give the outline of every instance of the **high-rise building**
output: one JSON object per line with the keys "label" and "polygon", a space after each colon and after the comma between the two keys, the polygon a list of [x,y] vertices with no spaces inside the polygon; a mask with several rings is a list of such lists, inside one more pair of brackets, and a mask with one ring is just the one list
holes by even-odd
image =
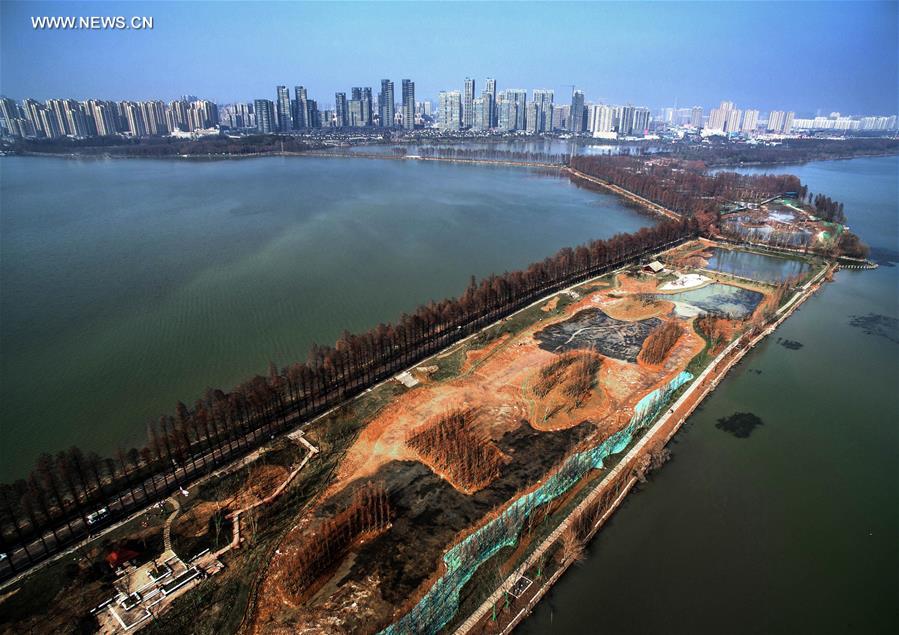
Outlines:
{"label": "high-rise building", "polygon": [[448,130],[459,130],[462,126],[462,94],[458,91],[442,91],[439,93],[438,106],[438,125],[441,129]]}
{"label": "high-rise building", "polygon": [[777,133],[782,132],[784,127],[785,113],[784,111],[769,111],[766,127],[768,132]]}
{"label": "high-rise building", "polygon": [[361,96],[363,115],[363,126],[369,126],[373,125],[373,100],[371,87],[363,87],[362,90]]}
{"label": "high-rise building", "polygon": [[474,106],[473,106],[475,90],[475,80],[470,78],[466,78],[464,84],[463,109],[463,127],[470,128],[474,125]]}
{"label": "high-rise building", "polygon": [[569,123],[569,131],[576,133],[584,132],[585,120],[585,108],[584,93],[578,89],[572,92],[572,98],[570,110]]}
{"label": "high-rise building", "polygon": [[402,95],[402,105],[403,127],[407,130],[413,130],[415,126],[415,85],[413,81],[409,79],[403,79],[401,83]]}
{"label": "high-rise building", "polygon": [[618,106],[616,115],[617,121],[617,131],[620,136],[631,136],[634,130],[635,116],[635,108],[631,105],[624,106]]}
{"label": "high-rise building", "polygon": [[497,97],[496,80],[492,78],[487,78],[485,84],[485,93],[490,95],[491,103],[491,109],[489,125],[490,128],[495,128],[498,124]]}
{"label": "high-rise building", "polygon": [[[354,118],[352,111],[350,114],[350,125],[358,127],[365,126],[370,126],[372,123],[371,92],[371,88],[367,87],[355,86],[350,93],[350,97],[352,101],[358,101],[357,112],[358,116]],[[351,103],[349,107],[351,111],[354,107]],[[352,123],[355,118],[356,124]]]}
{"label": "high-rise building", "polygon": [[[485,97],[483,96],[473,100],[473,109],[474,115],[472,129],[477,130],[486,130],[489,126],[489,110],[486,114],[485,111]],[[489,100],[489,96],[486,99]]]}
{"label": "high-rise building", "polygon": [[710,112],[706,128],[712,131],[724,132],[727,120],[728,111],[718,108],[713,108]]}
{"label": "high-rise building", "polygon": [[351,127],[363,127],[363,114],[362,99],[350,99],[347,103],[347,125]]}
{"label": "high-rise building", "polygon": [[727,111],[727,114],[725,128],[725,132],[732,133],[740,131],[742,116],[742,111],[738,109],[732,109]]}
{"label": "high-rise building", "polygon": [[617,136],[615,131],[616,121],[616,107],[600,104],[589,105],[589,112],[587,130],[591,132],[594,137],[601,138],[614,138]]}
{"label": "high-rise building", "polygon": [[511,130],[526,130],[526,106],[527,102],[526,95],[526,90],[522,89],[507,89],[504,93],[506,100],[510,100],[516,104],[516,115],[513,127],[509,128]]}
{"label": "high-rise building", "polygon": [[295,110],[293,119],[294,129],[298,130],[310,127],[309,122],[308,104],[307,89],[303,86],[295,86]]}
{"label": "high-rise building", "polygon": [[694,106],[690,112],[690,126],[698,129],[702,128],[703,112],[702,107]]}
{"label": "high-rise building", "polygon": [[335,95],[335,108],[334,112],[335,118],[335,127],[346,127],[349,123],[348,107],[347,103],[346,94],[343,92],[337,92]]}
{"label": "high-rise building", "polygon": [[395,118],[394,85],[392,81],[384,78],[381,82],[381,91],[379,94],[379,114],[380,126],[385,127],[393,127]]}
{"label": "high-rise building", "polygon": [[271,100],[261,99],[254,100],[254,111],[256,119],[256,126],[259,133],[268,134],[274,133],[277,129],[274,105]]}
{"label": "high-rise building", "polygon": [[309,99],[307,102],[307,117],[308,127],[313,128],[322,128],[322,123],[321,114],[317,107],[317,101]]}
{"label": "high-rise building", "polygon": [[534,101],[526,105],[526,131],[530,134],[534,134],[539,132],[540,106]]}
{"label": "high-rise building", "polygon": [[518,105],[514,97],[506,94],[506,90],[499,93],[497,106],[498,116],[498,129],[505,131],[511,131],[516,129],[516,123],[518,119]]}
{"label": "high-rise building", "polygon": [[634,110],[631,134],[638,136],[644,136],[647,132],[649,128],[650,110],[644,107],[637,107]]}
{"label": "high-rise building", "polygon": [[485,89],[478,100],[475,100],[475,121],[474,128],[481,130],[487,130],[495,127],[493,123],[494,113],[496,109],[494,103],[493,96],[490,91]]}
{"label": "high-rise building", "polygon": [[759,111],[757,110],[752,109],[744,111],[741,131],[745,133],[754,133],[758,126]]}
{"label": "high-rise building", "polygon": [[536,125],[537,127],[535,132],[543,132],[552,129],[552,112],[554,92],[548,89],[533,89],[533,102],[537,104]]}
{"label": "high-rise building", "polygon": [[278,124],[278,130],[281,132],[289,132],[293,127],[291,112],[290,95],[286,86],[277,86],[277,105],[276,105]]}
{"label": "high-rise building", "polygon": [[552,126],[552,130],[566,130],[568,127],[568,120],[570,111],[570,107],[569,103],[564,105],[553,107]]}
{"label": "high-rise building", "polygon": [[785,134],[789,134],[792,130],[795,116],[795,114],[792,110],[786,113],[784,118],[783,131]]}

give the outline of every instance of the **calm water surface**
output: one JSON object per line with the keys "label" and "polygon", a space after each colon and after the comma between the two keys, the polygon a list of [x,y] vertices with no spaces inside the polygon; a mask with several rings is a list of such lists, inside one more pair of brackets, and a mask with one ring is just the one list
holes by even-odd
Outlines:
{"label": "calm water surface", "polygon": [[714,248],[712,257],[708,261],[708,269],[725,272],[733,275],[771,282],[778,282],[794,276],[798,276],[808,270],[808,264],[798,259],[783,258],[719,248]]}
{"label": "calm water surface", "polygon": [[[790,633],[899,633],[899,368],[899,267],[899,233],[899,159],[889,157],[813,163],[770,170],[797,174],[812,189],[844,202],[851,227],[872,246],[883,264],[877,271],[841,272],[738,366],[690,419],[671,447],[675,457],[636,495],[632,495],[590,546],[587,562],[569,571],[520,629],[520,633]],[[755,413],[764,423],[743,440],[715,427],[716,421],[739,412]],[[801,348],[781,346],[777,337],[801,343]]]}
{"label": "calm water surface", "polygon": [[565,181],[518,169],[337,159],[272,158],[214,162],[127,160],[72,160],[7,157],[0,159],[0,457],[0,481],[25,474],[41,451],[57,451],[73,444],[104,452],[142,442],[146,423],[182,400],[190,403],[209,386],[226,388],[265,370],[270,359],[281,365],[304,358],[312,342],[332,343],[345,329],[356,330],[394,319],[423,302],[461,293],[471,276],[514,269],[550,255],[558,248],[637,229],[654,221],[620,205],[615,198],[577,189]]}

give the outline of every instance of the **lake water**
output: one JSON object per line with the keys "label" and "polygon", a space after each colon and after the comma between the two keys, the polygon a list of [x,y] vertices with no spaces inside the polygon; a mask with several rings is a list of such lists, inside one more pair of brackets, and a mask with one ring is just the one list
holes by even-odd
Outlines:
{"label": "lake water", "polygon": [[783,258],[734,250],[715,248],[712,256],[708,261],[708,269],[768,282],[779,282],[791,277],[800,275],[809,270],[808,264],[798,259]]}
{"label": "lake water", "polygon": [[331,343],[346,329],[358,331],[395,318],[427,301],[461,293],[471,276],[516,269],[552,254],[558,248],[634,230],[654,222],[605,195],[576,188],[567,181],[521,169],[429,163],[276,157],[235,161],[71,160],[4,156],[0,166],[0,481],[25,475],[40,451],[58,451],[74,444],[101,452],[142,442],[147,421],[173,409],[178,399],[191,403],[209,386],[228,388],[266,369],[270,359],[281,365],[304,358],[312,342]]}
{"label": "lake water", "polygon": [[[899,633],[899,423],[899,267],[899,176],[899,158],[885,157],[785,166],[763,171],[796,173],[815,193],[825,193],[845,203],[850,226],[869,244],[882,266],[874,271],[842,271],[734,369],[686,424],[671,447],[674,458],[619,510],[589,547],[587,561],[569,571],[516,633],[786,633]],[[741,412],[753,413],[764,422],[745,439],[715,427],[719,420]]]}

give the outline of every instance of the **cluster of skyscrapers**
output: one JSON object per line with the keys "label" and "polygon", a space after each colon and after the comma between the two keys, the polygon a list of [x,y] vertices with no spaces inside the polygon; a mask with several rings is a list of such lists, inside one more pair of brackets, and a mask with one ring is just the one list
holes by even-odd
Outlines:
{"label": "cluster of skyscrapers", "polygon": [[649,130],[650,112],[648,108],[631,106],[614,106],[602,104],[586,104],[583,91],[573,90],[570,104],[554,104],[554,91],[550,89],[533,89],[529,101],[526,89],[514,88],[498,91],[495,79],[487,77],[483,91],[478,95],[474,78],[466,78],[462,91],[441,91],[438,96],[437,127],[449,131],[467,129],[475,130],[522,131],[532,134],[552,132],[592,133],[596,136],[642,136]]}
{"label": "cluster of skyscrapers", "polygon": [[795,116],[794,112],[770,111],[764,128],[760,128],[760,112],[756,109],[739,110],[732,101],[722,101],[718,107],[711,110],[704,128],[708,133],[731,134],[737,133],[752,134],[763,131],[769,133],[791,133]]}
{"label": "cluster of skyscrapers", "polygon": [[321,128],[354,128],[376,127],[411,130],[435,122],[438,129],[448,132],[467,130],[537,134],[555,132],[577,134],[609,139],[647,136],[651,129],[683,128],[701,130],[703,135],[787,134],[801,130],[890,131],[897,130],[897,116],[845,116],[838,113],[806,119],[796,117],[793,111],[772,110],[763,119],[759,109],[738,109],[733,102],[723,101],[705,117],[703,107],[663,108],[654,118],[647,107],[588,103],[582,90],[572,90],[570,103],[556,104],[552,89],[533,89],[529,100],[526,89],[512,88],[498,91],[496,80],[488,77],[479,93],[474,79],[466,78],[461,91],[440,91],[435,113],[430,100],[416,102],[414,81],[403,78],[398,102],[392,81],[384,78],[376,95],[370,87],[354,87],[348,92],[336,92],[333,108],[321,109],[304,86],[276,86],[275,98],[218,106],[214,102],[186,96],[174,101],[120,101],[53,99],[43,102],[28,98],[20,103],[5,97],[0,98],[0,132],[4,136],[31,138],[87,137],[117,135],[137,137],[169,135],[215,133],[217,128],[273,134],[287,134]]}
{"label": "cluster of skyscrapers", "polygon": [[251,110],[249,105],[237,104],[233,111],[226,107],[225,114],[227,125],[234,128],[254,128],[262,133],[287,133],[291,131],[330,127],[344,128],[348,127],[359,128],[377,125],[382,127],[414,129],[416,120],[415,84],[411,79],[402,79],[400,107],[397,112],[395,101],[394,82],[384,78],[375,103],[371,87],[352,87],[349,100],[345,92],[336,92],[333,110],[319,110],[317,102],[308,98],[306,87],[295,85],[293,99],[286,86],[277,86],[276,91],[276,100],[260,99],[255,100]]}
{"label": "cluster of skyscrapers", "polygon": [[32,99],[26,99],[20,104],[8,98],[0,98],[0,122],[4,129],[4,134],[15,137],[32,138],[87,137],[120,134],[138,137],[161,135],[215,128],[219,123],[218,107],[215,103],[189,96],[168,103],[161,101],[118,101],[53,99],[42,102]]}

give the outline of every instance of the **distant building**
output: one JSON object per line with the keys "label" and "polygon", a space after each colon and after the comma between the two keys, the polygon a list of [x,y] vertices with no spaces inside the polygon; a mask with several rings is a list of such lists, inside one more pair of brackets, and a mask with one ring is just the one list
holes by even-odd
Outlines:
{"label": "distant building", "polygon": [[787,112],[784,118],[783,131],[785,134],[789,134],[792,130],[795,116],[795,112],[789,111],[791,112]]}
{"label": "distant building", "polygon": [[745,133],[754,133],[758,127],[759,111],[751,109],[744,111],[741,131]]}
{"label": "distant building", "polygon": [[738,109],[732,109],[727,111],[725,127],[725,132],[731,133],[741,131],[742,111]]}
{"label": "distant building", "polygon": [[588,112],[589,114],[588,129],[595,138],[614,138],[617,136],[615,131],[616,125],[616,108],[602,104],[590,105]]}
{"label": "distant building", "polygon": [[337,92],[335,95],[335,107],[334,111],[335,119],[335,126],[339,128],[349,126],[349,117],[347,100],[345,92]]}
{"label": "distant building", "polygon": [[570,110],[570,104],[566,104],[553,107],[552,122],[551,130],[566,130],[568,127],[568,121]]}
{"label": "distant building", "polygon": [[363,108],[362,99],[352,99],[347,102],[347,122],[350,127],[360,127],[364,126]]}
{"label": "distant building", "polygon": [[441,129],[448,130],[459,130],[462,126],[462,94],[458,91],[440,91],[438,101],[438,125]]}
{"label": "distant building", "polygon": [[507,89],[504,93],[504,99],[515,103],[515,116],[514,121],[509,122],[510,126],[507,130],[525,130],[526,126],[526,103],[527,105],[526,92],[524,89]]}
{"label": "distant building", "polygon": [[585,128],[586,113],[585,108],[584,93],[578,89],[572,92],[572,100],[570,109],[569,126],[569,130],[575,133],[583,132]]}
{"label": "distant building", "polygon": [[633,120],[631,131],[631,135],[643,136],[648,132],[650,117],[650,109],[643,107],[638,107],[634,109]]}
{"label": "distant building", "polygon": [[277,129],[277,123],[274,105],[271,100],[261,99],[254,100],[254,110],[256,117],[256,126],[259,133],[268,134],[274,133]]}
{"label": "distant building", "polygon": [[552,114],[554,91],[547,89],[535,89],[532,94],[533,96],[533,101],[537,106],[537,127],[536,132],[544,132],[552,129]]}
{"label": "distant building", "polygon": [[491,109],[489,125],[490,128],[495,128],[498,124],[497,99],[497,93],[496,80],[492,78],[487,78],[485,84],[485,93],[490,95],[491,105]]}
{"label": "distant building", "polygon": [[498,129],[505,131],[512,131],[516,129],[516,123],[518,119],[518,105],[515,99],[506,95],[505,90],[499,93],[497,108],[498,114]]}
{"label": "distant building", "polygon": [[288,132],[293,129],[293,124],[291,114],[291,108],[289,92],[286,86],[277,86],[277,111],[278,129],[282,132]]}
{"label": "distant building", "polygon": [[415,85],[413,81],[409,79],[402,79],[402,104],[403,126],[405,130],[413,130],[415,126]]}
{"label": "distant building", "polygon": [[702,128],[703,118],[703,111],[702,107],[694,106],[690,112],[690,126],[698,129]]}
{"label": "distant building", "polygon": [[464,83],[463,102],[463,112],[462,123],[465,128],[471,128],[474,124],[474,106],[475,80],[470,78],[466,78]]}
{"label": "distant building", "polygon": [[385,127],[393,127],[395,119],[394,84],[391,80],[383,79],[381,82],[381,90],[378,101],[379,107],[379,114],[380,126]]}
{"label": "distant building", "polygon": [[308,101],[306,88],[302,86],[295,86],[294,92],[295,94],[293,119],[294,129],[298,130],[310,127],[309,123],[310,119],[308,111]]}
{"label": "distant building", "polygon": [[783,129],[785,118],[785,111],[769,111],[766,127],[767,131],[773,133],[779,133],[783,131]]}

